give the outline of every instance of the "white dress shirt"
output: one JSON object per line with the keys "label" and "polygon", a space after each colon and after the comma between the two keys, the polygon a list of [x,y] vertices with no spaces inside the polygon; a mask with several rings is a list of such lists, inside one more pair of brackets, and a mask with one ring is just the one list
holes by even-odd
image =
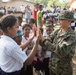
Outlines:
{"label": "white dress shirt", "polygon": [[25,61],[25,59],[26,61],[28,57],[27,56],[25,53],[25,51],[24,53],[18,44],[17,46],[17,43],[11,38],[7,36],[3,35],[2,34],[0,41],[1,45],[0,43],[0,65],[1,69],[5,72],[9,72],[9,73],[21,70],[22,66],[23,68],[23,64]]}
{"label": "white dress shirt", "polygon": [[[27,41],[23,35],[22,38],[21,44],[22,44]],[[28,48],[27,46],[23,51],[26,53],[26,52]]]}

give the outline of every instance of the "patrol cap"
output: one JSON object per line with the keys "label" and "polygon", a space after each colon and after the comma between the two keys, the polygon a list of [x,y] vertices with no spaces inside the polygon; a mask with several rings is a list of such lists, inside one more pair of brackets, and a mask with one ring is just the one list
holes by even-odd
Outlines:
{"label": "patrol cap", "polygon": [[59,20],[70,20],[72,21],[76,20],[74,17],[74,13],[71,11],[62,11],[58,17]]}

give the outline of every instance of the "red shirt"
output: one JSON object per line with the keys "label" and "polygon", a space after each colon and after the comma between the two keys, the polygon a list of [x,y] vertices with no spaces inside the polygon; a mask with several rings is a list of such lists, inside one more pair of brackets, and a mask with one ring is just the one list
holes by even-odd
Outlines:
{"label": "red shirt", "polygon": [[34,7],[33,12],[32,14],[34,15],[32,15],[34,20],[38,19],[37,18],[37,9],[38,8]]}

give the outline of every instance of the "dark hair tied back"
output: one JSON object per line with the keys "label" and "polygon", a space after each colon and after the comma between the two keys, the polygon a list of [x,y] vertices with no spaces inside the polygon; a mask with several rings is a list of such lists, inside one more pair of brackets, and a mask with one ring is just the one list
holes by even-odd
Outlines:
{"label": "dark hair tied back", "polygon": [[11,14],[7,15],[6,15],[1,18],[0,23],[1,26],[0,26],[3,31],[4,31],[8,28],[6,27],[13,27],[17,21],[17,18],[13,15],[9,15]]}

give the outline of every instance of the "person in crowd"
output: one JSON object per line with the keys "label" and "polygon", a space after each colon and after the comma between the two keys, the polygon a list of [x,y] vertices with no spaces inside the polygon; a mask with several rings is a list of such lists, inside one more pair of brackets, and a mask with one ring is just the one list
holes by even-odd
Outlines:
{"label": "person in crowd", "polygon": [[37,27],[41,28],[43,26],[42,23],[42,12],[41,12],[43,8],[42,4],[41,6],[40,4],[39,7],[37,14]]}
{"label": "person in crowd", "polygon": [[37,13],[39,4],[38,3],[34,5],[34,8],[32,12],[32,17],[35,21],[36,24],[37,22]]}
{"label": "person in crowd", "polygon": [[[22,38],[22,43],[26,42],[28,40],[31,28],[29,24],[24,24],[22,28],[23,33]],[[33,67],[32,62],[31,64],[27,66],[25,64],[24,67],[24,71],[22,75],[33,75]],[[33,46],[33,42],[31,41],[25,50],[24,50],[27,55],[29,55],[32,50]],[[26,68],[26,69],[25,70],[25,68]]]}
{"label": "person in crowd", "polygon": [[[51,25],[53,28],[53,20],[51,18],[47,18],[46,21],[46,25]],[[43,36],[47,36],[46,29],[43,31]],[[54,31],[54,28],[53,29]]]}
{"label": "person in crowd", "polygon": [[18,18],[18,20],[19,30],[22,31],[22,21],[23,21],[21,16],[16,17]]}
{"label": "person in crowd", "polygon": [[50,6],[50,12],[54,13],[53,12],[55,11],[55,7],[54,6]]}
{"label": "person in crowd", "polygon": [[24,50],[26,46],[30,43],[34,36],[34,32],[35,32],[33,27],[33,31],[31,35],[27,41],[22,45],[19,46],[13,39],[14,36],[16,36],[18,29],[18,22],[16,17],[12,15],[6,15],[2,17],[0,21],[0,26],[3,32],[3,35],[1,36],[0,43],[1,43],[0,50],[0,59],[1,57],[0,61],[1,75],[20,75],[22,67],[23,67],[23,64],[28,65],[30,65],[31,64],[36,53],[36,51],[38,44],[40,36],[39,38],[40,34],[39,36],[39,29],[37,29],[37,38],[32,50],[30,54],[29,55],[28,57],[25,53],[26,52],[21,51]]}
{"label": "person in crowd", "polygon": [[11,7],[8,7],[7,12],[8,10],[8,14],[10,14],[12,10],[11,11]]}
{"label": "person in crowd", "polygon": [[48,16],[47,12],[44,12],[42,19],[43,17],[43,23],[45,23],[45,22],[48,17]]}
{"label": "person in crowd", "polygon": [[22,32],[19,30],[18,29],[16,36],[13,37],[13,38],[18,45],[21,45],[22,37]]}
{"label": "person in crowd", "polygon": [[[42,72],[42,75],[44,75],[45,71],[44,73],[44,53],[43,49],[39,44],[38,46],[36,55],[34,59],[34,60],[33,64],[34,62],[34,67],[37,74],[38,75],[40,75],[41,74],[40,71]],[[42,34],[43,34],[43,30],[44,29],[40,28]],[[33,40],[35,43],[36,38],[35,36]]]}
{"label": "person in crowd", "polygon": [[74,32],[70,27],[70,24],[72,20],[75,20],[73,16],[75,14],[73,12],[69,11],[65,11],[61,12],[58,18],[59,20],[60,28],[52,33],[49,38],[48,36],[47,39],[43,39],[45,38],[41,35],[41,43],[40,43],[45,49],[46,50],[52,51],[51,52],[51,56],[49,62],[50,75],[73,75],[72,59],[73,57],[76,44],[76,36]]}
{"label": "person in crowd", "polygon": [[32,17],[28,22],[28,23],[30,26],[32,30],[32,28],[35,23],[36,26],[35,21]]}
{"label": "person in crowd", "polygon": [[0,39],[3,34],[1,27],[0,30]]}
{"label": "person in crowd", "polygon": [[28,22],[28,21],[31,17],[31,9],[30,9],[28,4],[25,8],[25,19],[27,24]]}
{"label": "person in crowd", "polygon": [[46,19],[46,24],[51,24],[53,27],[53,19],[51,17]]}
{"label": "person in crowd", "polygon": [[43,6],[42,14],[43,16],[46,11],[47,13],[47,9],[46,6]]}
{"label": "person in crowd", "polygon": [[22,5],[20,6],[20,10],[22,14],[22,19],[24,14],[25,8],[25,7],[26,6]]}
{"label": "person in crowd", "polygon": [[16,8],[14,7],[12,7],[12,13],[15,14],[16,12]]}
{"label": "person in crowd", "polygon": [[4,15],[6,15],[6,6],[3,7],[4,11]]}
{"label": "person in crowd", "polygon": [[[21,71],[21,75],[33,75],[33,66],[32,69],[31,71],[31,65],[26,66],[24,65]],[[20,45],[24,43],[25,41],[23,43],[22,39],[23,39],[22,33],[19,29],[16,35],[13,39],[15,40],[18,45]],[[27,50],[29,49],[24,50],[24,52],[28,55],[31,53],[27,54]],[[30,26],[26,26],[26,28],[28,27]],[[32,46],[31,49],[33,48]],[[25,28],[25,30],[26,30],[26,29]],[[27,29],[27,31],[28,31],[28,30]],[[27,41],[27,40],[26,39],[26,41]]]}
{"label": "person in crowd", "polygon": [[4,10],[2,6],[0,9],[0,16],[1,18],[4,14]]}
{"label": "person in crowd", "polygon": [[[44,69],[45,75],[49,75],[49,66],[48,68],[49,63],[49,59],[51,56],[51,52],[49,51],[45,51],[44,58]],[[46,38],[50,36],[53,31],[53,29],[52,25],[48,24],[46,26],[46,31],[47,35],[43,37],[45,37]]]}

